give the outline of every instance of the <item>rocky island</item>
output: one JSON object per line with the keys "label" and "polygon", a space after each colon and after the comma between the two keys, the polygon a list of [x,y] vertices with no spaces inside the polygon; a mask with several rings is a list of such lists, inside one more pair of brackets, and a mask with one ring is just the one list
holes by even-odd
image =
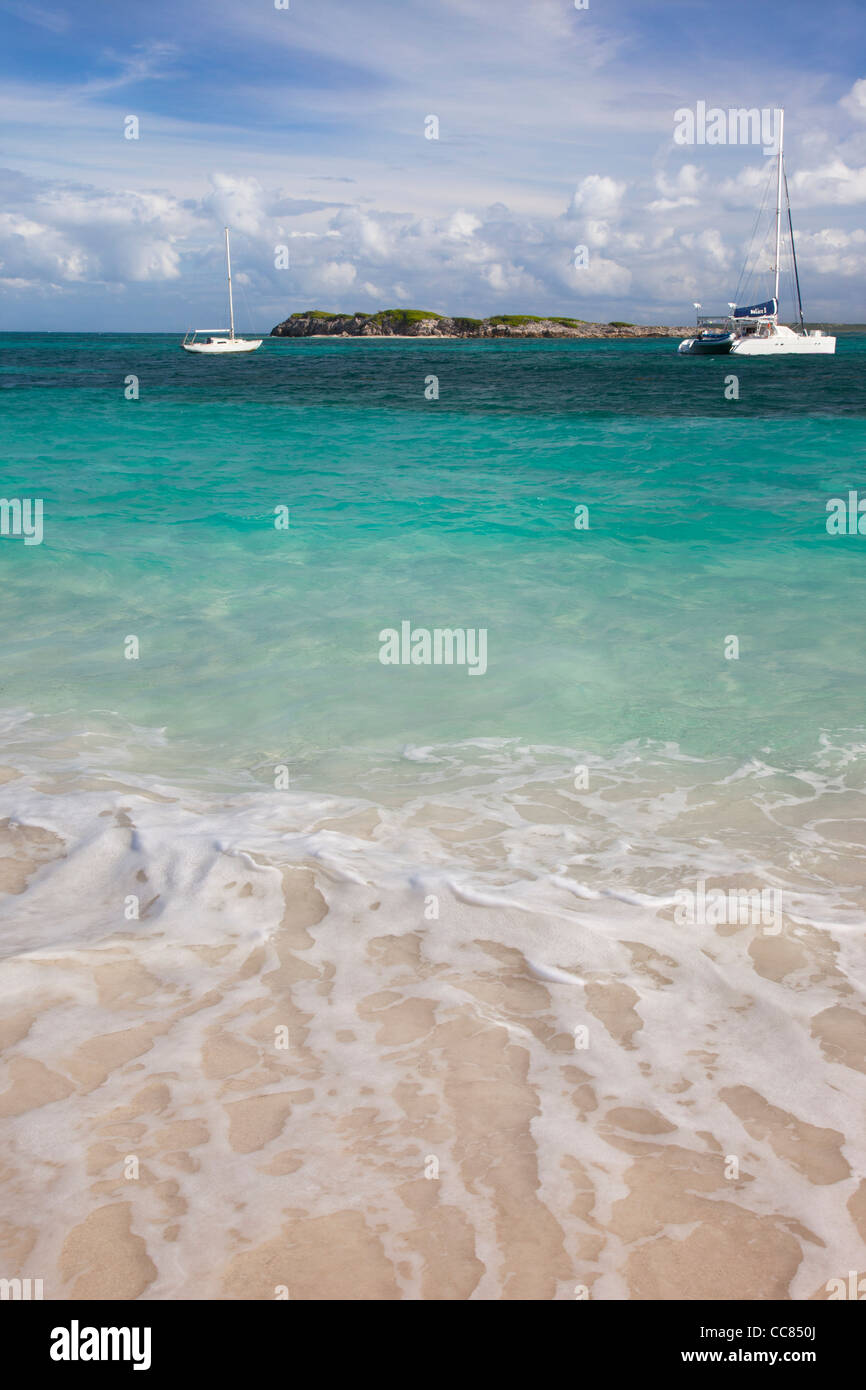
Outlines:
{"label": "rocky island", "polygon": [[451,317],[428,311],[393,309],[372,314],[358,313],[342,314],[313,310],[295,312],[271,330],[271,336],[306,337],[319,336],[364,337],[395,336],[404,337],[465,338],[497,339],[506,338],[605,338],[686,337],[694,330],[687,327],[647,326],[615,321],[604,324],[566,317],[547,317],[524,314],[498,315],[483,319]]}

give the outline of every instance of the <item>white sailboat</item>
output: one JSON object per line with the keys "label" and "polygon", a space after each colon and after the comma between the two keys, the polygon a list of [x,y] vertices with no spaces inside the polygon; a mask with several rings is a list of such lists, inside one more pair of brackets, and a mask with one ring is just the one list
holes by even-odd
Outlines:
{"label": "white sailboat", "polygon": [[[780,114],[780,128],[776,186],[774,285],[773,297],[763,303],[741,307],[729,303],[730,314],[722,317],[697,317],[697,334],[680,342],[678,350],[680,354],[703,355],[772,356],[794,354],[833,354],[836,348],[836,338],[819,330],[805,330],[788,190],[783,161],[784,110]],[[783,187],[785,195],[799,317],[799,324],[796,330],[779,323],[779,289],[781,260]]]}
{"label": "white sailboat", "polygon": [[230,319],[230,328],[217,330],[201,329],[190,330],[183,339],[182,347],[189,352],[204,354],[217,354],[251,352],[261,347],[262,339],[247,339],[236,337],[234,323],[229,229],[225,228],[226,258]]}

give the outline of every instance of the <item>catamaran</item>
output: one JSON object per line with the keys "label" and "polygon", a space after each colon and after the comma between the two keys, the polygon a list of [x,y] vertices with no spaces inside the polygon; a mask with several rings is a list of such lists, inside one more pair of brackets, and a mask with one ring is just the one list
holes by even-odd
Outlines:
{"label": "catamaran", "polygon": [[229,230],[225,227],[225,240],[230,322],[230,329],[200,329],[190,330],[183,339],[182,347],[189,352],[205,354],[217,354],[247,352],[253,351],[261,347],[262,339],[246,339],[235,336],[233,304]]}
{"label": "catamaran", "polygon": [[[727,354],[740,356],[761,355],[835,353],[836,338],[818,329],[806,330],[804,322],[787,180],[783,162],[784,110],[780,114],[780,126],[776,186],[774,289],[772,298],[757,304],[743,306],[729,305],[730,314],[722,317],[697,316],[697,333],[679,343],[678,353],[694,355]],[[779,290],[781,262],[783,189],[786,206],[799,320],[797,330],[779,323]]]}

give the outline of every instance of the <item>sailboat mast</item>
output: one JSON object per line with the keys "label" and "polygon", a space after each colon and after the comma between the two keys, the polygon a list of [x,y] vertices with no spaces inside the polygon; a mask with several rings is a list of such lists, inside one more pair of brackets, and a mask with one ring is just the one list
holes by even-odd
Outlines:
{"label": "sailboat mast", "polygon": [[231,269],[230,252],[229,231],[226,226],[225,231],[226,257],[230,316],[230,334],[232,341],[235,337],[233,306]]}
{"label": "sailboat mast", "polygon": [[783,108],[780,112],[779,144],[777,179],[776,224],[775,249],[775,265],[774,296],[778,308],[780,273],[781,241],[782,201],[784,111]]}

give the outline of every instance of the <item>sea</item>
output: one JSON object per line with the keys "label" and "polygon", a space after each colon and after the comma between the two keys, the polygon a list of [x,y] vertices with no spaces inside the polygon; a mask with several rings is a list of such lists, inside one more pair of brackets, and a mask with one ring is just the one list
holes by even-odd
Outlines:
{"label": "sea", "polygon": [[676,340],[267,339],[256,353],[210,358],[181,352],[178,335],[0,334],[2,665],[0,679],[0,1111],[5,1130],[0,1276],[43,1278],[46,1298],[443,1299],[822,1299],[863,1264],[866,1235],[866,1046],[864,917],[866,872],[866,334],[840,333],[836,356],[765,361],[678,357]]}

